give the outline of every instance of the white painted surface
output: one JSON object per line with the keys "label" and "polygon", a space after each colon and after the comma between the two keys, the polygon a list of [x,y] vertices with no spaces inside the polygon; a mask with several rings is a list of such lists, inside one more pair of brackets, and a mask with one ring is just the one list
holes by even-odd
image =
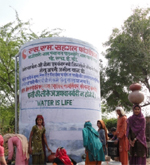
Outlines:
{"label": "white painted surface", "polygon": [[[54,37],[52,38],[48,38],[40,39],[29,42],[22,46],[20,50],[19,63],[20,89],[20,109],[19,126],[20,132],[28,137],[33,125],[35,125],[35,119],[38,114],[42,114],[45,120],[46,134],[49,147],[50,147],[54,153],[58,147],[62,146],[66,149],[68,154],[73,154],[75,151],[82,151],[79,149],[83,148],[82,139],[82,131],[85,121],[90,120],[94,127],[96,128],[96,121],[101,118],[100,91],[99,68],[99,55],[95,47],[88,43],[76,39],[61,37]],[[82,153],[78,152],[78,155]]]}

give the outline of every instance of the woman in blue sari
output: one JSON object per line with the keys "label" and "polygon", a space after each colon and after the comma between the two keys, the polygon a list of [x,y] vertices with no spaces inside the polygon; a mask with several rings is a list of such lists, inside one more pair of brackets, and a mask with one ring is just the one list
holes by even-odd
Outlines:
{"label": "woman in blue sari", "polygon": [[91,121],[86,121],[84,125],[84,129],[82,130],[83,136],[83,144],[86,150],[85,153],[86,151],[86,158],[85,165],[100,165],[101,163],[101,161],[105,161],[105,157],[104,155],[102,143],[100,141],[98,132],[93,128],[91,123],[89,122]]}

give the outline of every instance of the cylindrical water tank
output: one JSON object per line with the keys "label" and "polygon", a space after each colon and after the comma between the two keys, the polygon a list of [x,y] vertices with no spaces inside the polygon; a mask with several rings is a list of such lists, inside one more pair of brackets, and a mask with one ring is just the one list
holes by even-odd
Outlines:
{"label": "cylindrical water tank", "polygon": [[54,153],[59,146],[66,148],[68,154],[77,154],[83,149],[82,136],[82,129],[86,120],[90,120],[95,128],[97,120],[101,118],[100,92],[99,57],[97,50],[90,44],[76,39],[61,37],[55,37],[53,38],[49,38],[39,39],[29,42],[22,46],[20,50],[19,61],[20,98],[20,105],[19,128],[19,132],[29,137],[29,135],[33,125],[35,125],[35,119],[38,114],[42,114],[45,120],[46,134],[47,140],[50,147]]}

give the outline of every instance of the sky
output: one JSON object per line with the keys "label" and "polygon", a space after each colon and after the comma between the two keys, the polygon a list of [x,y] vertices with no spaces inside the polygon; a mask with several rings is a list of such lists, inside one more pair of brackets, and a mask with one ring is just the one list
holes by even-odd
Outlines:
{"label": "sky", "polygon": [[87,42],[91,44],[96,47],[100,55],[100,58],[104,59],[101,54],[102,51],[105,51],[106,47],[103,47],[103,42],[104,44],[108,40],[113,28],[120,28],[124,21],[132,14],[132,10],[138,7],[147,8],[145,7],[150,7],[150,0],[131,0],[127,1],[115,0],[104,0],[106,1],[98,0],[0,0],[0,26],[1,26],[9,22],[15,21],[15,13],[14,9],[17,11],[21,20],[26,21],[32,19],[32,29],[36,32],[42,31],[42,30],[47,28],[51,29],[58,28],[64,29],[62,36],[74,38],[82,40]]}
{"label": "sky", "polygon": [[50,30],[55,28],[59,28],[64,29],[63,33],[60,35],[62,36],[74,38],[85,41],[91,44],[96,47],[102,60],[107,63],[101,52],[107,48],[102,45],[107,41],[108,41],[109,37],[112,33],[113,28],[118,28],[120,29],[126,19],[131,15],[133,11],[136,7],[145,8],[150,7],[150,0],[103,0],[105,1],[99,0],[0,0],[0,26],[1,26],[9,22],[15,21],[15,9],[18,13],[19,17],[22,21],[26,21],[31,20],[32,25],[31,29],[36,32],[39,32],[47,28]]}

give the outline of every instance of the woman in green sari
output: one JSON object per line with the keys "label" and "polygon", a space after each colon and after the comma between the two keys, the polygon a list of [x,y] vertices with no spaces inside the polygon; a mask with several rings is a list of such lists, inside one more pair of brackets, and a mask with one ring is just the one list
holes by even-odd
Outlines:
{"label": "woman in green sari", "polygon": [[84,129],[82,130],[83,136],[83,144],[86,150],[86,158],[85,165],[100,165],[101,163],[101,161],[105,161],[105,157],[104,155],[102,143],[100,141],[98,133],[92,126],[93,125],[89,122],[91,121],[86,121],[84,125]]}
{"label": "woman in green sari", "polygon": [[32,128],[29,139],[29,152],[32,156],[32,165],[42,165],[44,164],[46,159],[45,154],[45,144],[49,152],[50,151],[51,151],[48,146],[45,134],[45,130],[46,132],[44,125],[44,119],[42,115],[37,115],[36,119],[35,122],[36,120],[36,125],[32,127]]}

